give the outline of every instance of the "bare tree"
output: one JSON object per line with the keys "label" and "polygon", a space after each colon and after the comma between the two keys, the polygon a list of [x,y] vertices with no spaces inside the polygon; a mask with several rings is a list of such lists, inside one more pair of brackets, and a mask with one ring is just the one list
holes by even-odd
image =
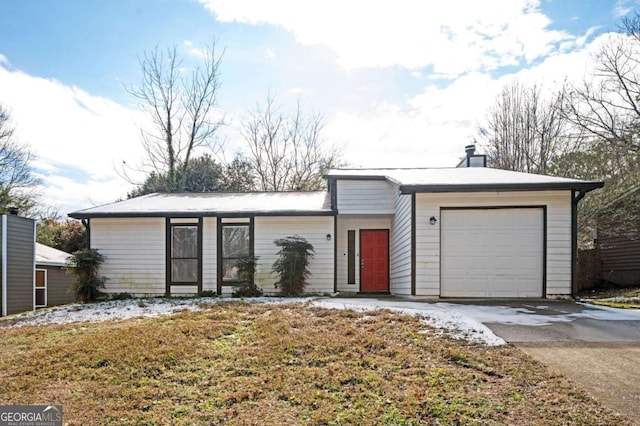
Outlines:
{"label": "bare tree", "polygon": [[541,87],[537,85],[528,87],[517,81],[505,86],[497,97],[494,105],[490,108],[485,125],[479,127],[480,144],[487,154],[489,162],[492,167],[523,172],[544,174],[555,157],[567,149],[568,143],[566,136],[566,121],[559,110],[565,95],[563,91],[545,98]]}
{"label": "bare tree", "polygon": [[33,155],[27,146],[16,141],[13,128],[8,110],[0,104],[0,211],[4,211],[9,206],[17,207],[24,214],[28,214],[34,210],[38,203],[39,196],[36,188],[42,182],[34,173],[31,163]]}
{"label": "bare tree", "polygon": [[268,95],[264,105],[258,104],[242,125],[242,135],[248,146],[249,152],[247,159],[257,177],[257,188],[263,191],[283,191],[318,190],[323,188],[322,174],[329,169],[336,166],[340,160],[338,150],[327,145],[323,136],[324,120],[321,114],[305,114],[298,99],[294,113],[288,114],[283,112],[273,96]]}
{"label": "bare tree", "polygon": [[[621,34],[613,34],[601,47],[595,58],[598,64],[594,72],[580,84],[570,87],[568,96],[563,106],[563,114],[574,128],[574,132],[582,137],[580,158],[589,166],[580,177],[597,180],[604,180],[606,184],[603,189],[589,194],[582,203],[581,212],[586,222],[597,220],[600,227],[606,219],[619,235],[639,235],[637,230],[640,211],[635,203],[624,203],[629,193],[635,193],[640,187],[640,95],[640,15],[637,13],[622,20]],[[571,171],[572,167],[562,167]],[[601,215],[606,209],[607,215]]]}
{"label": "bare tree", "polygon": [[214,138],[216,132],[225,120],[216,109],[218,105],[217,93],[220,86],[220,70],[221,56],[216,56],[215,43],[202,51],[203,63],[187,74],[182,68],[182,60],[178,55],[176,47],[163,51],[157,47],[152,51],[145,51],[139,60],[143,78],[140,86],[128,88],[129,93],[138,99],[151,118],[154,126],[152,130],[141,130],[146,157],[141,169],[148,173],[152,171],[159,175],[167,175],[167,186],[172,189],[179,190],[180,184],[177,179],[181,171],[185,171],[197,150],[204,147],[214,151],[220,148],[219,144]]}

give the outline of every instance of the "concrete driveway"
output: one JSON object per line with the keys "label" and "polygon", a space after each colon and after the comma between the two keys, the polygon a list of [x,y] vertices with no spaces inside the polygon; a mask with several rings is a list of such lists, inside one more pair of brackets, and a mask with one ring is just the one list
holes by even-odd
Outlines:
{"label": "concrete driveway", "polygon": [[512,308],[522,310],[522,322],[503,322],[486,319],[482,322],[497,335],[516,346],[535,359],[564,374],[584,389],[593,397],[612,409],[628,415],[633,422],[640,423],[640,311],[634,311],[600,307],[575,303],[542,301],[538,303],[515,302],[507,304]]}
{"label": "concrete driveway", "polygon": [[489,300],[454,301],[404,299],[396,298],[354,299],[333,298],[315,300],[316,304],[327,307],[339,307],[359,309],[384,308],[420,315],[433,325],[454,331],[460,329],[462,337],[491,344],[511,343],[535,359],[562,373],[597,400],[614,410],[627,415],[640,426],[640,346],[640,311],[609,308],[564,301],[541,300],[513,301]]}

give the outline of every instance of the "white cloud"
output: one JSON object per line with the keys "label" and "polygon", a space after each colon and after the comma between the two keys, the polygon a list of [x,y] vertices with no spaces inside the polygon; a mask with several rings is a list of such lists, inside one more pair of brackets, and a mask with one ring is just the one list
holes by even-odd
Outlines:
{"label": "white cloud", "polygon": [[2,54],[0,54],[0,65],[3,65],[8,67],[10,64],[10,63],[6,56]]}
{"label": "white cloud", "polygon": [[428,86],[419,94],[400,104],[383,104],[374,113],[366,115],[351,111],[339,111],[330,118],[327,130],[331,140],[338,141],[344,148],[345,157],[353,166],[374,167],[454,167],[463,153],[464,146],[472,142],[477,132],[477,127],[483,123],[488,109],[503,86],[511,80],[517,79],[525,84],[541,84],[547,91],[558,90],[565,80],[579,82],[594,67],[593,54],[609,35],[602,35],[583,48],[566,54],[558,53],[552,55],[538,65],[512,74],[494,78],[484,73],[470,73],[458,78],[446,87],[439,87],[434,84]]}
{"label": "white cloud", "polygon": [[618,0],[614,7],[613,13],[615,18],[620,18],[632,12],[639,2],[636,0]]}
{"label": "white cloud", "polygon": [[18,70],[10,71],[0,65],[0,85],[1,101],[10,111],[16,130],[16,138],[30,146],[38,157],[34,164],[44,175],[45,184],[42,193],[46,202],[58,206],[62,213],[96,204],[106,203],[125,195],[130,186],[117,174],[114,167],[125,159],[134,162],[142,157],[138,124],[146,121],[140,113],[122,106],[108,99],[94,96],[78,88],[64,85],[58,81],[31,76]]}
{"label": "white cloud", "polygon": [[187,50],[187,52],[191,55],[196,57],[200,59],[206,59],[208,58],[208,54],[207,49],[194,47],[192,41],[188,40],[183,41],[183,45]]}
{"label": "white cloud", "polygon": [[433,66],[436,73],[446,76],[455,76],[474,70],[491,70],[501,66],[529,63],[547,54],[560,43],[575,44],[575,37],[565,32],[549,29],[550,20],[539,11],[539,0],[447,1],[436,4],[419,0],[395,0],[359,1],[317,0],[312,1],[280,0],[265,2],[261,0],[200,0],[220,21],[277,25],[293,33],[299,42],[308,45],[327,45],[336,52],[339,63],[347,69],[399,66],[411,69]]}

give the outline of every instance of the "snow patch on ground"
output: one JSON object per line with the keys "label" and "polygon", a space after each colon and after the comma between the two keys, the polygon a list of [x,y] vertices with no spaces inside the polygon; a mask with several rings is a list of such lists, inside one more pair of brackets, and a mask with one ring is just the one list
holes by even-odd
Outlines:
{"label": "snow patch on ground", "polygon": [[[146,298],[122,300],[85,304],[74,304],[18,314],[0,322],[0,326],[11,327],[36,326],[52,324],[64,324],[80,322],[99,322],[113,320],[123,320],[133,318],[156,317],[173,314],[184,311],[198,311],[217,303],[239,301],[244,299],[224,299],[212,297],[204,297],[200,298]],[[299,303],[312,300],[308,298],[274,298],[262,297],[258,298],[246,299],[258,303]]]}
{"label": "snow patch on ground", "polygon": [[155,317],[174,314],[185,310],[194,311],[200,310],[202,306],[207,306],[217,302],[215,298],[181,299],[169,299],[153,298],[151,299],[135,299],[86,304],[74,304],[26,313],[14,316],[8,319],[9,327],[38,326],[52,324],[65,324],[79,322],[99,322],[111,320],[121,320],[133,318]]}
{"label": "snow patch on ground", "polygon": [[494,346],[507,344],[504,340],[497,336],[481,322],[457,309],[460,305],[441,303],[435,303],[415,302],[403,300],[358,299],[331,299],[327,298],[314,300],[311,305],[319,307],[334,309],[350,309],[363,312],[379,309],[385,309],[395,312],[418,316],[424,323],[433,327],[444,330],[447,334],[455,338],[460,338],[469,341]]}
{"label": "snow patch on ground", "polygon": [[614,297],[608,298],[599,299],[597,300],[605,302],[624,303],[640,303],[640,296],[628,297],[618,296],[619,297]]}
{"label": "snow patch on ground", "polygon": [[505,344],[504,340],[498,337],[480,321],[459,308],[464,305],[440,303],[413,302],[404,300],[382,299],[299,298],[286,298],[266,297],[245,299],[213,298],[161,298],[135,299],[88,304],[74,304],[21,314],[0,321],[0,327],[16,327],[89,322],[97,322],[169,315],[184,311],[196,311],[207,308],[214,304],[242,300],[253,303],[309,303],[313,306],[331,309],[351,309],[362,312],[381,309],[417,316],[426,324],[442,330],[448,335],[458,338],[493,346]]}

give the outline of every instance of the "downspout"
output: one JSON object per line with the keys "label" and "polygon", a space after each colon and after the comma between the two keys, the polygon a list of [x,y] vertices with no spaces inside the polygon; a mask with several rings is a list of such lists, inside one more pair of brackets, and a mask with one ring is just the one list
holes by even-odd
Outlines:
{"label": "downspout", "polygon": [[578,204],[584,197],[588,191],[584,189],[572,190],[572,198],[571,213],[572,217],[571,222],[572,227],[571,232],[572,243],[571,244],[571,271],[572,289],[571,294],[574,299],[577,295],[578,290],[577,275],[577,256],[578,212]]}
{"label": "downspout", "polygon": [[2,214],[2,239],[1,243],[2,265],[2,274],[1,278],[2,284],[1,289],[2,297],[1,316],[7,316],[7,216]]}
{"label": "downspout", "polygon": [[91,244],[90,225],[90,220],[86,218],[84,218],[80,220],[86,230],[86,248],[89,249],[91,248]]}

